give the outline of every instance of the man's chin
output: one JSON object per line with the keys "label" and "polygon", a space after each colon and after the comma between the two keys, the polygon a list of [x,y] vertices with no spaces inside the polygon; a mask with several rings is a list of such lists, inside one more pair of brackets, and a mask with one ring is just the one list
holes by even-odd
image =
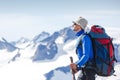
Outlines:
{"label": "man's chin", "polygon": [[72,30],[76,32],[76,30],[74,29]]}
{"label": "man's chin", "polygon": [[77,30],[73,30],[75,32],[79,32]]}

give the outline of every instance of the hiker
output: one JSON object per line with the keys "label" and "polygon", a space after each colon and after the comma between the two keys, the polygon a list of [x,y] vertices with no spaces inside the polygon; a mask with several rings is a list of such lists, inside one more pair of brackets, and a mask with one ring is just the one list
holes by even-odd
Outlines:
{"label": "hiker", "polygon": [[95,77],[96,73],[94,69],[92,68],[94,67],[90,67],[89,64],[92,65],[93,59],[94,54],[93,56],[93,51],[92,47],[93,48],[91,39],[90,38],[88,35],[84,35],[84,36],[81,34],[85,34],[85,30],[87,26],[88,22],[85,18],[81,17],[79,17],[79,18],[73,21],[73,25],[72,28],[73,26],[73,31],[77,32],[76,33],[76,36],[80,37],[78,38],[82,38],[81,40],[82,42],[80,47],[79,44],[80,43],[78,39],[78,45],[76,47],[76,53],[78,57],[79,60],[75,63],[71,63],[70,66],[70,67],[73,71],[73,74],[77,73],[79,70],[82,70],[82,74],[79,74],[78,79],[76,80],[95,80]]}

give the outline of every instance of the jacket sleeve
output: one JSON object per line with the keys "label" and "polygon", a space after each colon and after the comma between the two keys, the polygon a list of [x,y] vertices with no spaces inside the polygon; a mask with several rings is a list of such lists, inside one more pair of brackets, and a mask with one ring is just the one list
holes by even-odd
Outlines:
{"label": "jacket sleeve", "polygon": [[[79,46],[77,47],[77,53],[79,60],[76,63],[78,65],[78,67],[81,67],[84,66],[85,63],[89,60],[89,57],[90,57],[90,50],[91,48],[90,47],[91,47],[91,40],[90,40],[89,36],[86,35],[86,36],[85,36],[82,38],[82,46],[80,47]],[[83,47],[81,48],[81,47]]]}

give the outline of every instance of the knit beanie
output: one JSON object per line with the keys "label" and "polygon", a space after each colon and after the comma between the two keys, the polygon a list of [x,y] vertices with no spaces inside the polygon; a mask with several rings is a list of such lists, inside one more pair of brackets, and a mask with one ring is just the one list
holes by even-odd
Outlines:
{"label": "knit beanie", "polygon": [[88,22],[85,18],[79,17],[79,18],[73,21],[73,23],[75,23],[81,26],[83,30],[84,28],[85,30],[86,25],[87,27]]}

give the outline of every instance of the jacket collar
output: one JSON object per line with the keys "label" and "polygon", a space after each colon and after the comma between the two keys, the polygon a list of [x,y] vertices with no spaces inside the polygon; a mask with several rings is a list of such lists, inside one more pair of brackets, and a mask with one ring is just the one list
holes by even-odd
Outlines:
{"label": "jacket collar", "polygon": [[84,33],[84,30],[79,30],[81,31],[77,32],[76,36],[79,36]]}

